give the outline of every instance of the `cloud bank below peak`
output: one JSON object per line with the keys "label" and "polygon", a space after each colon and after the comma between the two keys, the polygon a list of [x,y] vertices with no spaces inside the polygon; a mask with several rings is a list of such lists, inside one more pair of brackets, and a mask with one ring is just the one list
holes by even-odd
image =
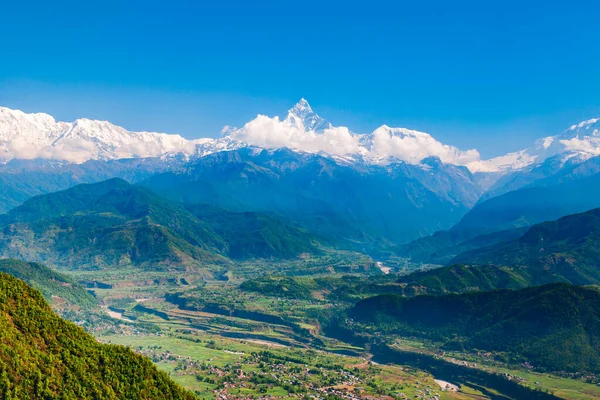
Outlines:
{"label": "cloud bank below peak", "polygon": [[391,160],[398,160],[417,165],[421,160],[430,157],[437,157],[444,163],[468,166],[480,161],[480,153],[474,149],[464,151],[450,145],[443,144],[427,133],[401,128],[393,128],[383,125],[370,133],[364,134],[353,133],[348,127],[340,126],[335,127],[314,113],[306,101],[303,99],[290,110],[285,118],[259,115],[241,128],[229,130],[227,134],[236,139],[252,146],[267,148],[277,148],[286,147],[296,150],[312,153],[321,153],[341,157],[360,157],[365,160],[379,163]]}
{"label": "cloud bank below peak", "polygon": [[394,128],[383,125],[370,133],[362,134],[355,133],[342,126],[334,126],[314,112],[306,100],[303,99],[290,109],[285,119],[260,115],[239,129],[228,130],[229,137],[253,146],[268,148],[276,148],[287,147],[295,150],[313,153],[322,153],[351,160],[359,158],[367,162],[380,163],[399,161],[416,164],[429,157],[436,157],[445,163],[467,167],[472,172],[502,173],[518,170],[543,161],[558,154],[564,154],[564,161],[576,155],[580,160],[600,155],[600,119],[591,119],[572,126],[561,134],[540,139],[528,148],[491,159],[483,160],[478,150],[474,149],[465,150],[440,142],[428,133],[402,128]]}

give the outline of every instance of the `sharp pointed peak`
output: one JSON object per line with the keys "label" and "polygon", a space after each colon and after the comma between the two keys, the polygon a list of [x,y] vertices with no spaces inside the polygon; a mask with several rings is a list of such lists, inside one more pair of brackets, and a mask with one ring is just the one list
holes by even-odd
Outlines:
{"label": "sharp pointed peak", "polygon": [[306,99],[302,98],[288,111],[297,115],[312,113],[313,113],[313,111],[310,105]]}
{"label": "sharp pointed peak", "polygon": [[301,98],[288,112],[286,120],[293,123],[301,122],[306,130],[322,132],[325,129],[333,127],[329,122],[315,113],[308,102],[305,98]]}

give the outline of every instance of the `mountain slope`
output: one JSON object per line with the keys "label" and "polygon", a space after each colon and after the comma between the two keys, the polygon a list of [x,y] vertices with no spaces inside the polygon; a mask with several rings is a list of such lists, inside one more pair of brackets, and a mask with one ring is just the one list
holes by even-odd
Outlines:
{"label": "mountain slope", "polygon": [[113,178],[120,178],[133,183],[146,179],[154,174],[172,168],[176,168],[184,163],[184,159],[171,158],[167,161],[155,158],[144,158],[146,159],[98,160],[92,160],[79,164],[39,159],[35,160],[12,160],[4,165],[0,164],[0,213],[6,212],[22,203],[31,197],[67,189],[75,185],[85,183],[93,183]]}
{"label": "mountain slope", "polygon": [[360,301],[350,313],[353,318],[375,326],[379,330],[402,335],[423,337],[444,342],[445,348],[507,352],[512,362],[528,362],[536,367],[552,371],[600,371],[600,290],[595,287],[580,287],[567,284],[552,284],[543,286],[516,290],[503,290],[439,296],[420,296],[409,299],[394,295],[383,295]]}
{"label": "mountain slope", "polygon": [[567,281],[578,284],[600,283],[600,270],[598,266],[600,262],[600,209],[595,209],[584,213],[567,216],[554,221],[538,224],[532,227],[520,238],[463,253],[457,256],[452,262],[474,264],[489,264],[513,266],[525,266],[530,270],[553,275]]}
{"label": "mountain slope", "polygon": [[2,259],[0,262],[0,272],[8,274],[24,281],[29,285],[41,292],[49,303],[56,297],[83,308],[90,308],[96,305],[96,300],[85,288],[66,275],[54,271],[40,264],[34,263],[28,263],[23,261],[10,259]]}
{"label": "mountain slope", "polygon": [[114,179],[94,184],[76,186],[68,190],[32,198],[7,214],[0,216],[0,224],[3,228],[0,238],[0,251],[4,256],[36,261],[44,260],[57,266],[68,268],[98,268],[126,266],[135,266],[143,268],[166,269],[177,268],[208,269],[229,262],[217,254],[225,250],[225,243],[212,230],[192,216],[181,206],[163,199],[151,193],[120,180]]}
{"label": "mountain slope", "polygon": [[494,243],[483,243],[459,254],[447,262],[450,266],[412,274],[398,278],[400,282],[409,285],[407,292],[426,293],[462,292],[470,290],[487,290],[501,288],[515,288],[538,285],[554,282],[569,282],[575,284],[600,284],[600,251],[600,208],[582,213],[571,215],[553,221],[537,224],[524,230],[516,230],[512,233],[521,232],[518,236]]}
{"label": "mountain slope", "polygon": [[163,196],[188,203],[208,203],[218,207],[240,212],[250,211],[277,214],[294,221],[308,231],[323,237],[341,241],[362,250],[380,242],[401,243],[426,234],[457,221],[476,200],[481,190],[473,181],[470,172],[464,167],[449,166],[431,158],[424,167],[401,163],[384,167],[364,165],[341,165],[328,158],[312,154],[300,153],[285,149],[272,151],[249,149],[242,149],[237,151],[216,153],[202,158],[179,171],[159,174],[142,183]]}
{"label": "mountain slope", "polygon": [[46,303],[40,293],[14,277],[0,273],[0,397],[4,399],[47,398],[108,399],[190,399],[195,398],[172,382],[165,373],[159,372],[149,359],[143,357],[124,347],[100,344],[81,328],[57,316]]}
{"label": "mountain slope", "polygon": [[458,231],[466,230],[484,233],[531,225],[540,222],[552,220],[567,215],[585,211],[600,206],[600,173],[572,181],[568,181],[544,187],[529,187],[510,192],[481,203],[477,205],[465,215],[461,221],[451,229]]}
{"label": "mountain slope", "polygon": [[316,254],[320,252],[317,246],[318,239],[304,230],[294,227],[278,219],[263,214],[251,212],[238,213],[230,212],[213,206],[196,204],[186,206],[189,212],[206,224],[227,243],[227,256],[237,259],[258,258],[294,258],[303,253]]}
{"label": "mountain slope", "polygon": [[556,176],[556,183],[545,186],[523,188],[487,200],[476,205],[452,228],[418,240],[395,249],[399,256],[410,258],[415,262],[434,263],[447,263],[462,252],[520,237],[524,230],[535,224],[586,211],[600,206],[600,173],[573,180],[568,178],[562,181]]}
{"label": "mountain slope", "polygon": [[397,283],[405,285],[403,293],[408,296],[413,296],[421,294],[434,294],[463,293],[473,291],[482,291],[498,289],[514,289],[523,288],[537,284],[562,281],[562,279],[550,279],[535,283],[530,270],[523,268],[500,267],[488,265],[463,265],[457,264],[451,266],[443,267],[421,272],[417,272],[398,278]]}
{"label": "mountain slope", "polygon": [[513,191],[523,188],[538,187],[545,187],[573,180],[581,179],[599,173],[600,171],[600,157],[596,156],[591,156],[574,152],[560,153],[546,159],[541,163],[528,166],[520,170],[509,173],[502,176],[493,183],[480,198],[479,203],[504,194]]}
{"label": "mountain slope", "polygon": [[406,244],[392,248],[392,251],[398,256],[410,259],[411,262],[415,263],[441,265],[447,264],[456,256],[466,251],[492,245],[520,237],[527,231],[528,227],[520,227],[496,232],[478,235],[476,233],[466,230],[455,230],[439,231],[430,236],[418,239]]}
{"label": "mountain slope", "polygon": [[163,198],[147,190],[118,179],[113,179],[93,184],[79,185],[64,191],[35,197],[0,217],[0,254],[4,256],[51,263],[57,267],[95,269],[133,266],[146,269],[187,270],[205,273],[220,269],[231,263],[226,257],[241,258],[293,258],[304,252],[319,253],[316,238],[280,220],[257,214],[238,214],[206,206],[194,205],[188,209],[181,204]]}

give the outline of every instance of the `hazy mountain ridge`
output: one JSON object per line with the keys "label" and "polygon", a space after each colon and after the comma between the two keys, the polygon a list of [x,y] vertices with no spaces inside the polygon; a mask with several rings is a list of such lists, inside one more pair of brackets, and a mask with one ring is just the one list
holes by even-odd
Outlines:
{"label": "hazy mountain ridge", "polygon": [[[209,211],[197,206],[195,215],[181,204],[164,199],[145,189],[131,185],[121,179],[113,179],[103,182],[76,186],[64,191],[35,197],[0,217],[0,253],[5,257],[21,258],[30,261],[44,261],[59,267],[71,269],[99,269],[132,266],[157,270],[188,270],[210,274],[231,264],[227,257],[255,258],[266,257],[282,258],[297,257],[301,252],[315,253],[319,251],[314,237],[275,219],[251,214],[239,216],[224,210],[212,209],[212,215],[219,214],[217,219],[211,219]],[[237,223],[239,230],[229,226]]]}
{"label": "hazy mountain ridge", "polygon": [[159,193],[174,200],[190,203],[207,203],[235,211],[269,212],[294,221],[307,230],[321,236],[369,247],[378,242],[401,243],[453,224],[476,202],[482,190],[474,181],[468,169],[441,163],[438,159],[430,158],[421,166],[401,163],[385,166],[360,164],[359,166],[342,165],[329,158],[314,154],[300,153],[285,149],[273,150],[241,149],[237,151],[211,154],[187,165],[178,171],[155,175],[142,183]]}
{"label": "hazy mountain ridge", "polygon": [[451,262],[474,264],[491,264],[542,269],[560,276],[575,284],[586,284],[599,282],[600,276],[600,271],[597,267],[600,260],[600,209],[595,209],[583,213],[571,215],[553,221],[541,223],[533,226],[523,235],[519,238],[469,251],[461,254],[454,258]]}
{"label": "hazy mountain ridge", "polygon": [[445,255],[444,262],[450,266],[415,273],[399,278],[398,282],[405,284],[415,292],[436,294],[452,292],[463,292],[471,290],[487,290],[509,288],[520,288],[556,282],[566,282],[578,285],[600,284],[600,252],[600,209],[595,209],[579,214],[569,215],[553,221],[540,223],[528,228],[517,229],[503,233],[502,240],[487,241],[483,240],[470,247],[464,244],[450,246],[437,251]]}
{"label": "hazy mountain ridge", "polygon": [[461,252],[481,247],[472,245],[474,241],[482,245],[491,245],[501,242],[503,238],[518,237],[520,230],[542,222],[555,220],[562,217],[600,207],[600,173],[595,173],[598,158],[593,158],[571,169],[561,170],[556,174],[544,179],[539,186],[531,185],[489,199],[479,203],[469,210],[459,222],[451,228],[417,240],[397,248],[398,255],[414,259],[415,262],[438,263],[446,263]]}
{"label": "hazy mountain ridge", "polygon": [[176,169],[185,163],[183,159],[171,158],[168,164],[157,158],[146,158],[144,159],[127,159],[103,161],[99,160],[92,160],[79,164],[57,161],[39,159],[33,160],[12,160],[0,166],[0,213],[6,212],[22,203],[31,197],[67,189],[75,185],[85,183],[93,183],[113,178],[120,178],[133,183],[143,180],[157,173],[167,170]]}

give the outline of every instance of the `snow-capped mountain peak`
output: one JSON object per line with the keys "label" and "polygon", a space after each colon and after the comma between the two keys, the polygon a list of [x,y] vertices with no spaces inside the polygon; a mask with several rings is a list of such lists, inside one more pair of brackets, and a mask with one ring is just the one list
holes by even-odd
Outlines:
{"label": "snow-capped mountain peak", "polygon": [[343,126],[334,126],[316,114],[305,99],[301,99],[288,113],[285,119],[260,115],[239,129],[232,131],[230,135],[241,141],[250,145],[265,148],[279,148],[284,147],[305,152],[324,154],[346,163],[352,160],[373,163],[386,163],[402,161],[418,165],[422,159],[432,156],[439,157],[443,162],[466,165],[479,159],[479,153],[475,150],[462,151],[453,146],[442,144],[427,133],[403,128],[393,128],[383,125],[370,133],[358,134]]}
{"label": "snow-capped mountain peak", "polygon": [[596,135],[598,134],[598,129],[600,118],[593,118],[579,123],[571,126],[568,131],[574,131],[579,132],[582,130],[587,130],[594,129],[593,134]]}
{"label": "snow-capped mountain peak", "polygon": [[334,126],[316,113],[305,99],[301,99],[295,106],[290,109],[284,119],[259,115],[239,129],[230,128],[224,131],[224,136],[218,139],[187,140],[181,136],[150,132],[132,132],[108,122],[83,118],[72,122],[58,122],[46,114],[27,114],[20,111],[5,109],[0,110],[0,162],[16,158],[32,159],[37,158],[60,160],[79,163],[92,159],[107,159],[153,157],[170,157],[180,154],[186,158],[201,157],[214,152],[237,149],[247,146],[271,149],[284,148],[310,153],[322,154],[344,162],[388,163],[402,161],[415,164],[428,157],[434,156],[446,163],[467,165],[480,159],[477,150],[462,151],[453,146],[442,144],[427,133],[403,128],[394,128],[384,125],[370,133],[362,134],[353,133],[345,126]]}
{"label": "snow-capped mountain peak", "polygon": [[260,115],[240,128],[228,128],[223,130],[223,136],[217,139],[208,138],[188,140],[179,135],[150,132],[132,132],[108,122],[83,118],[70,122],[56,121],[51,115],[40,113],[27,114],[21,111],[0,107],[0,162],[6,162],[12,159],[45,159],[79,163],[93,159],[105,160],[125,158],[176,157],[187,159],[204,156],[212,153],[248,147],[271,149],[288,148],[292,150],[329,156],[336,160],[347,164],[353,162],[383,164],[405,162],[417,165],[429,157],[437,157],[442,163],[466,166],[473,172],[488,172],[503,173],[518,170],[560,154],[564,160],[584,160],[600,154],[600,119],[591,119],[572,126],[559,135],[542,138],[526,149],[488,160],[481,160],[478,150],[461,150],[454,146],[442,143],[428,133],[404,128],[398,128],[382,125],[370,133],[355,133],[345,126],[334,126],[316,113],[305,99],[301,100],[291,108],[284,119]]}
{"label": "snow-capped mountain peak", "polygon": [[576,159],[582,162],[592,157],[600,155],[600,118],[593,118],[571,126],[560,134],[546,137],[536,140],[534,144],[526,149],[488,160],[480,161],[477,166],[480,171],[493,172],[503,172],[519,170],[528,166],[542,163],[549,158],[562,154],[561,160],[565,161]]}
{"label": "snow-capped mountain peak", "polygon": [[445,163],[461,165],[468,165],[480,159],[478,151],[473,149],[464,151],[450,145],[443,144],[427,133],[405,128],[394,128],[386,125],[382,125],[371,133],[364,136],[363,142],[373,157],[380,160],[386,159],[391,160],[396,159],[408,162],[414,164],[418,164],[423,160],[429,157],[436,157]]}
{"label": "snow-capped mountain peak", "polygon": [[332,128],[332,125],[326,120],[314,112],[306,99],[301,98],[299,102],[294,105],[288,112],[285,121],[288,121],[294,125],[301,123],[304,129],[308,131],[313,131],[321,133],[326,129]]}
{"label": "snow-capped mountain peak", "polygon": [[288,113],[292,113],[299,116],[303,116],[310,113],[314,113],[313,112],[312,108],[308,102],[305,98],[301,98],[289,111],[288,109]]}
{"label": "snow-capped mountain peak", "polygon": [[111,159],[156,157],[174,151],[192,155],[195,149],[196,141],[189,141],[178,135],[172,135],[150,132],[132,132],[106,121],[91,120],[86,118],[79,119],[73,122],[57,122],[51,115],[40,113],[28,114],[21,111],[0,107],[0,163],[15,159],[34,159],[38,158],[67,161],[79,163],[92,159],[106,160]]}

